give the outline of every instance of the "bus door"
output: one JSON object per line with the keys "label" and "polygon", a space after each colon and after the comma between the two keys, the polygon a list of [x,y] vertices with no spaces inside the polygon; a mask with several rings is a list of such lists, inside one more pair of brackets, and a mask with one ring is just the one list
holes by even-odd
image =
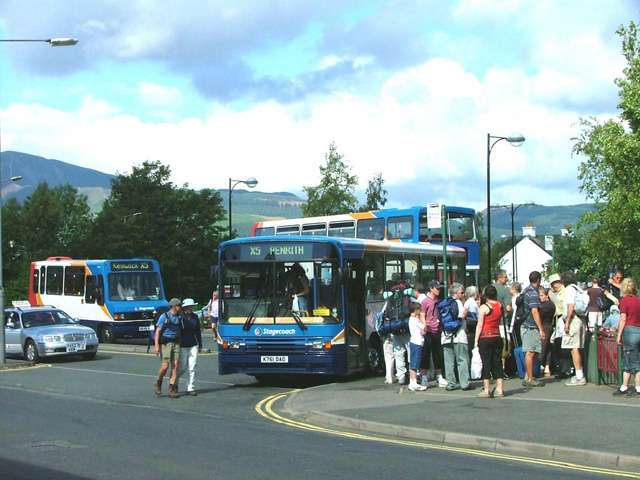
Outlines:
{"label": "bus door", "polygon": [[345,280],[345,295],[346,319],[345,323],[347,350],[347,368],[349,372],[362,369],[366,366],[366,310],[365,306],[366,294],[365,284],[364,265],[362,261],[350,261],[348,264],[347,278]]}

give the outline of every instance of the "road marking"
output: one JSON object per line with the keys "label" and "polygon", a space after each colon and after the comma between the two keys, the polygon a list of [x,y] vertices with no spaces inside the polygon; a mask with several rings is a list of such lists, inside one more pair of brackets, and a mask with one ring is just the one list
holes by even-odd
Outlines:
{"label": "road marking", "polygon": [[[115,354],[131,355],[146,356],[156,356],[154,352],[131,352],[112,350],[104,349],[100,349],[98,354],[102,353]],[[211,352],[209,353],[198,353],[198,356],[217,356],[217,352]]]}
{"label": "road marking", "polygon": [[280,394],[272,395],[260,401],[255,407],[256,412],[263,417],[274,422],[295,428],[348,438],[422,448],[426,450],[433,450],[446,451],[496,459],[530,464],[611,476],[640,479],[640,473],[631,472],[595,467],[584,466],[567,462],[532,458],[486,451],[462,447],[435,444],[418,441],[388,438],[380,436],[368,435],[332,429],[293,420],[277,414],[273,409],[273,404],[300,390],[293,390]]}
{"label": "road marking", "polygon": [[[52,368],[65,370],[85,372],[96,373],[110,374],[114,375],[129,376],[141,377],[150,378],[157,378],[157,375],[141,374],[131,373],[125,372],[105,371],[99,370],[78,368],[57,366],[58,365],[50,365]],[[197,383],[232,386],[236,385],[236,384],[224,382],[214,382],[201,380],[197,380]]]}
{"label": "road marking", "polygon": [[4,372],[8,372],[21,371],[35,369],[45,367],[50,367],[53,365],[49,364],[39,363],[40,364],[31,365],[17,366],[9,368],[4,368],[0,369],[0,373]]}

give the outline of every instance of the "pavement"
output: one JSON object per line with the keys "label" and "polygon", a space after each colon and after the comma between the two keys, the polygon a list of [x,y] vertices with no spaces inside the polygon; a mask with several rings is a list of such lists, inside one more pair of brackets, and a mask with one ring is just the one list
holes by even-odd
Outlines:
{"label": "pavement", "polygon": [[288,414],[302,421],[382,435],[496,452],[635,471],[640,471],[640,398],[613,397],[614,386],[592,386],[567,387],[565,379],[544,378],[545,387],[524,388],[519,378],[505,380],[505,398],[480,399],[476,396],[481,388],[481,381],[473,381],[474,391],[447,391],[431,382],[427,391],[413,393],[405,386],[385,385],[382,377],[351,380],[300,390],[289,397],[284,407]]}

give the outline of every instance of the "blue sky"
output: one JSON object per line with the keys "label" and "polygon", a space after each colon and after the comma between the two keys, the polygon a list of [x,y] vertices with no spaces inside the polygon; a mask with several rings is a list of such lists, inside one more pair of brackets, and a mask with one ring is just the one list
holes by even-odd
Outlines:
{"label": "blue sky", "polygon": [[178,3],[149,0],[111,1],[64,1],[3,0],[0,4],[0,39],[79,38],[77,47],[53,48],[44,43],[0,43],[0,94],[2,150],[17,150],[111,173],[124,172],[146,160],[158,160],[171,166],[174,182],[197,188],[226,188],[229,179],[258,178],[258,190],[302,192],[302,186],[316,185],[328,146],[333,141],[359,179],[361,199],[368,180],[381,171],[389,193],[389,207],[441,202],[485,208],[486,133],[503,137],[519,131],[528,139],[519,149],[501,141],[492,152],[492,203],[533,202],[546,205],[576,204],[586,200],[578,190],[577,169],[581,158],[570,155],[579,118],[593,116],[603,120],[617,114],[617,90],[613,82],[624,66],[616,27],[639,19],[636,1],[487,1],[483,0],[437,1],[253,1],[186,0]]}

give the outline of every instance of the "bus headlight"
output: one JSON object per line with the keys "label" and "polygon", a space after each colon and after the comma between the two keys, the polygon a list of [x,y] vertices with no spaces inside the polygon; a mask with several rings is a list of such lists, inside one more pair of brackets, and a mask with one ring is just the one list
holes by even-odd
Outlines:
{"label": "bus headlight", "polygon": [[229,342],[229,348],[234,349],[239,349],[240,347],[240,342],[238,341],[233,341]]}

